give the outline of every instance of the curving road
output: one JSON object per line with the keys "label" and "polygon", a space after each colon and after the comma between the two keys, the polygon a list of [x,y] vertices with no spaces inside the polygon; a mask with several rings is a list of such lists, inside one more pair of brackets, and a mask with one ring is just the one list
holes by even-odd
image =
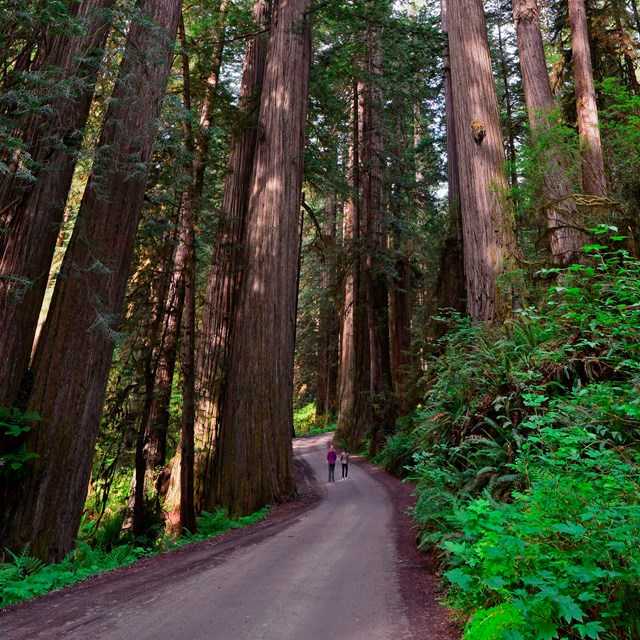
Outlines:
{"label": "curving road", "polygon": [[235,540],[198,546],[142,562],[126,570],[91,581],[49,597],[0,612],[0,639],[15,640],[61,639],[70,640],[334,640],[399,640],[411,638],[396,577],[395,538],[392,533],[393,505],[389,493],[361,465],[351,463],[348,481],[341,480],[338,463],[335,483],[327,483],[325,458],[329,435],[294,441],[295,454],[320,488],[321,498],[317,506],[273,527],[249,531]]}

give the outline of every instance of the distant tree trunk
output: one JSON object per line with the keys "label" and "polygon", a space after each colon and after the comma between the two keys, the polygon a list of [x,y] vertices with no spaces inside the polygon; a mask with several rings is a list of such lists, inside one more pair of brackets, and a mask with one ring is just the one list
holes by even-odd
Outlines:
{"label": "distant tree trunk", "polygon": [[[184,121],[185,146],[192,158],[190,169],[190,180],[183,195],[182,208],[181,244],[185,246],[184,276],[184,307],[182,339],[182,394],[183,398],[180,447],[180,534],[196,532],[196,518],[194,500],[194,432],[196,399],[195,394],[195,314],[196,310],[195,293],[196,278],[195,261],[195,227],[203,186],[202,179],[199,184],[200,192],[196,191],[197,178],[199,171],[203,175],[208,153],[208,143],[195,135],[189,119]],[[189,62],[185,52],[187,46],[184,22],[181,22],[180,34],[183,51],[183,101],[186,113],[191,113],[191,90]],[[208,111],[200,119],[209,121],[214,96],[208,96],[209,100],[205,100],[205,107]],[[221,56],[219,54],[215,67],[216,88]]]}
{"label": "distant tree trunk", "polygon": [[499,67],[504,89],[504,104],[506,120],[506,127],[508,161],[509,181],[511,188],[517,185],[516,155],[515,122],[513,112],[511,89],[509,83],[509,71],[507,63],[500,16],[498,16],[497,25],[499,60]]}
{"label": "distant tree trunk", "polygon": [[143,464],[147,474],[165,463],[169,420],[169,413],[172,389],[184,303],[184,267],[187,249],[183,242],[178,241],[173,262],[173,271],[168,291],[161,335],[157,349],[154,382],[151,392],[152,401],[148,419],[144,429],[144,455]]}
{"label": "distant tree trunk", "polygon": [[584,0],[569,0],[569,19],[571,31],[575,89],[582,165],[582,176],[583,190],[585,194],[595,196],[603,196],[607,195],[607,190],[596,100],[588,32],[587,20]]}
{"label": "distant tree trunk", "polygon": [[[144,502],[147,480],[148,436],[147,432],[151,423],[151,416],[155,401],[156,373],[160,359],[164,353],[164,335],[162,329],[167,320],[166,316],[168,312],[166,308],[170,287],[174,262],[172,246],[175,240],[175,232],[166,236],[166,246],[172,248],[160,257],[162,267],[158,270],[152,290],[152,296],[147,323],[143,321],[144,344],[142,351],[143,369],[144,373],[143,380],[145,392],[136,445],[133,481],[128,505],[133,518],[126,518],[123,525],[125,529],[132,527],[134,536],[141,536],[144,532]],[[138,266],[138,272],[149,267],[146,263]],[[145,490],[136,490],[141,486]],[[131,281],[136,281],[134,276]]]}
{"label": "distant tree trunk", "polygon": [[349,151],[349,165],[351,172],[351,196],[346,204],[345,211],[343,236],[345,253],[344,299],[342,309],[342,322],[340,346],[340,366],[338,404],[338,421],[337,432],[339,437],[345,440],[349,438],[353,427],[356,386],[355,351],[355,338],[354,331],[356,296],[356,285],[359,281],[360,257],[360,140],[359,88],[358,83],[355,79],[353,83],[351,141],[351,147]]}
{"label": "distant tree trunk", "polygon": [[353,170],[354,207],[352,250],[351,262],[352,266],[352,316],[351,321],[353,362],[351,373],[352,402],[345,413],[348,419],[343,428],[338,421],[338,432],[343,440],[347,441],[352,451],[360,449],[370,432],[373,418],[371,391],[371,372],[372,362],[371,345],[372,327],[370,323],[371,289],[370,285],[371,265],[367,258],[370,240],[370,222],[365,213],[365,205],[363,196],[365,179],[364,160],[366,153],[364,149],[365,141],[364,133],[365,121],[366,86],[362,83],[356,83],[354,93],[354,120],[353,124],[354,148],[353,161],[358,163]]}
{"label": "distant tree trunk", "polygon": [[382,120],[383,98],[380,84],[382,69],[382,55],[380,33],[372,28],[367,37],[367,82],[364,87],[362,103],[362,171],[361,180],[363,221],[365,225],[364,236],[366,251],[364,258],[364,285],[366,293],[369,331],[370,369],[370,394],[372,409],[370,452],[373,456],[379,451],[385,439],[395,428],[395,406],[393,393],[390,355],[388,286],[386,277],[387,243],[387,231],[383,213],[384,203],[384,148],[382,134]]}
{"label": "distant tree trunk", "polygon": [[[189,249],[185,243],[186,236],[193,233],[185,228],[190,218],[196,223],[201,211],[205,172],[209,161],[210,125],[218,87],[222,59],[228,2],[224,0],[220,3],[218,21],[212,35],[218,42],[205,83],[205,91],[201,106],[198,127],[193,127],[190,120],[185,121],[185,139],[191,161],[184,171],[190,178],[182,195],[180,209],[180,239],[176,252],[176,264],[171,291],[175,293],[168,304],[166,334],[167,346],[166,354],[160,353],[157,372],[157,387],[149,423],[145,436],[145,451],[148,450],[147,477],[151,477],[151,469],[165,463],[166,443],[173,376],[177,354],[177,347],[185,301],[185,276],[188,271]],[[182,492],[181,473],[172,472],[178,468],[186,470],[182,462],[182,443],[166,470],[160,477],[169,476],[165,497],[165,509],[172,513],[180,512],[183,501],[181,497]],[[185,110],[191,112],[191,85],[188,54],[189,44],[183,27],[180,31],[183,65],[183,90]],[[194,388],[194,415],[197,409],[197,395]],[[195,518],[188,529],[193,532]],[[156,455],[161,449],[162,453],[161,458]],[[185,316],[185,327],[189,321]],[[187,442],[187,450],[192,448]]]}
{"label": "distant tree trunk", "polygon": [[75,228],[67,250],[47,319],[34,359],[34,386],[28,406],[42,417],[41,423],[30,433],[27,444],[38,456],[28,467],[21,498],[15,506],[13,517],[4,522],[2,544],[13,548],[29,541],[31,554],[52,561],[59,560],[70,550],[79,524],[90,473],[93,452],[115,340],[118,315],[122,306],[132,252],[157,130],[157,122],[166,88],[181,5],[180,0],[145,0],[138,3],[119,74],[100,137],[92,174],[84,195]]}
{"label": "distant tree trunk", "polygon": [[190,214],[185,221],[185,236],[184,243],[187,248],[187,255],[184,278],[185,294],[183,337],[183,358],[182,373],[183,385],[182,389],[183,397],[183,403],[181,429],[181,449],[180,484],[181,488],[180,503],[180,532],[184,534],[185,530],[195,534],[196,528],[196,520],[194,500],[194,448],[195,398],[195,247],[195,226],[193,206],[187,205],[187,210]]}
{"label": "distant tree trunk", "polygon": [[392,245],[395,256],[395,282],[390,294],[390,348],[391,366],[393,378],[392,385],[395,393],[398,415],[407,415],[411,409],[412,402],[410,390],[412,377],[411,310],[411,281],[409,217],[410,208],[405,197],[405,193],[408,181],[405,163],[406,154],[409,147],[409,138],[405,129],[405,120],[410,116],[399,101],[396,105],[396,142],[392,165],[392,186],[390,192],[390,216],[393,221],[392,228]]}
{"label": "distant tree trunk", "polygon": [[295,489],[291,438],[293,409],[292,405],[297,271],[298,267],[300,206],[309,71],[311,55],[311,31],[306,21],[310,0],[278,0],[274,9],[260,110],[261,133],[257,145],[248,206],[242,275],[233,322],[227,382],[225,387],[214,473],[216,502],[235,515],[244,515],[293,493]]}
{"label": "distant tree trunk", "polygon": [[458,151],[467,298],[467,311],[475,321],[504,318],[512,307],[514,293],[501,291],[497,278],[513,267],[516,248],[512,207],[508,200],[508,185],[504,170],[505,160],[496,95],[489,52],[484,14],[481,0],[452,0],[448,6],[449,14],[451,70]]}
{"label": "distant tree trunk", "polygon": [[47,36],[40,63],[52,68],[60,67],[61,83],[73,83],[69,93],[52,104],[53,115],[34,115],[17,125],[21,132],[13,134],[22,138],[33,165],[34,182],[26,180],[16,171],[5,175],[1,181],[0,226],[5,229],[0,235],[0,406],[12,406],[28,367],[52,260],[69,190],[103,55],[103,50],[109,27],[108,12],[115,0],[85,0],[68,4],[71,16],[84,17],[87,23],[86,35],[65,34]]}
{"label": "distant tree trunk", "polygon": [[[524,90],[529,122],[534,140],[551,126],[550,119],[554,104],[548,75],[536,0],[513,0],[513,9]],[[543,167],[545,199],[551,203],[545,209],[546,222],[550,233],[550,245],[553,259],[556,264],[565,266],[580,259],[579,251],[587,242],[587,235],[580,229],[578,213],[574,201],[567,197],[574,191],[566,171],[560,150],[551,147],[546,155],[547,166]]]}
{"label": "distant tree trunk", "polygon": [[436,300],[439,308],[450,308],[462,313],[466,311],[465,277],[460,194],[459,164],[458,160],[457,141],[449,49],[449,21],[446,0],[441,0],[441,21],[443,33],[445,37],[443,57],[444,61],[444,79],[446,135],[448,197],[448,232],[441,249],[439,270],[436,285]]}
{"label": "distant tree trunk", "polygon": [[336,278],[335,268],[337,198],[335,194],[328,198],[325,210],[325,221],[322,228],[323,246],[321,260],[320,283],[320,306],[318,324],[318,349],[317,394],[316,414],[320,417],[325,417],[335,413],[337,397],[338,355],[338,340],[339,322],[335,299]]}
{"label": "distant tree trunk", "polygon": [[[229,159],[223,194],[220,218],[217,228],[198,342],[196,366],[196,389],[198,401],[195,429],[196,462],[195,481],[196,508],[211,510],[215,507],[212,476],[216,437],[220,415],[219,404],[226,380],[230,342],[231,319],[234,313],[240,264],[240,253],[245,231],[250,182],[259,130],[257,119],[264,76],[268,38],[267,33],[261,33],[248,41],[240,90],[239,107],[242,116],[241,127]],[[253,10],[253,19],[258,31],[264,30],[269,21],[270,5],[268,0],[256,0]]]}
{"label": "distant tree trunk", "polygon": [[624,61],[624,68],[626,75],[627,84],[636,95],[640,95],[640,85],[637,75],[637,56],[636,52],[637,46],[628,31],[631,27],[629,18],[624,3],[619,2],[615,2],[612,8],[614,15],[616,30],[616,37],[619,43],[620,53]]}

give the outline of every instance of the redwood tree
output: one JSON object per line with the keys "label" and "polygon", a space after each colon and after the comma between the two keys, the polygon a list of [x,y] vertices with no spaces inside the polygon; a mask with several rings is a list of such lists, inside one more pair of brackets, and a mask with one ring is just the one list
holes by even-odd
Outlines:
{"label": "redwood tree", "polygon": [[[539,140],[540,136],[549,132],[554,102],[548,75],[536,0],[513,0],[513,11],[516,29],[521,70],[528,116],[534,142]],[[550,243],[553,260],[560,265],[566,265],[579,259],[579,249],[586,244],[587,238],[585,233],[581,231],[579,218],[574,201],[569,197],[573,191],[560,150],[551,143],[546,155],[546,164],[541,168],[544,172],[543,183],[544,197],[548,204],[545,208],[546,223],[550,233]]]}
{"label": "redwood tree", "polygon": [[258,33],[248,41],[245,57],[239,99],[239,108],[241,115],[240,127],[228,162],[219,221],[217,226],[198,341],[196,368],[196,387],[198,407],[195,428],[196,465],[195,478],[196,508],[210,510],[215,508],[212,477],[213,469],[212,464],[220,414],[219,406],[228,368],[231,322],[235,308],[242,244],[245,231],[250,184],[258,137],[257,119],[264,76],[268,39],[265,29],[270,17],[270,4],[268,0],[256,0],[253,9],[253,19]]}
{"label": "redwood tree", "polygon": [[2,543],[13,548],[30,541],[30,552],[43,559],[59,560],[71,549],[80,521],[90,473],[93,452],[112,355],[117,336],[118,317],[123,301],[131,257],[157,130],[157,121],[165,92],[181,5],[181,0],[138,0],[119,74],[102,128],[92,174],[83,197],[77,221],[66,253],[49,312],[33,362],[33,389],[28,405],[41,416],[41,422],[30,434],[27,445],[39,456],[29,464],[21,495],[9,505],[10,515],[2,519]]}
{"label": "redwood tree", "polygon": [[595,196],[606,196],[607,190],[595,92],[586,12],[584,0],[568,0],[571,33],[575,91],[582,166],[582,186],[585,194]]}
{"label": "redwood tree", "polygon": [[292,494],[295,488],[291,439],[292,423],[293,364],[300,223],[300,203],[311,44],[311,31],[306,21],[310,0],[278,0],[274,9],[260,110],[260,134],[257,145],[247,213],[245,241],[242,254],[244,271],[240,282],[236,308],[232,321],[228,374],[224,394],[216,454],[214,475],[216,502],[234,514],[247,514],[266,504]]}
{"label": "redwood tree", "polygon": [[[80,33],[70,27],[61,33],[45,33],[31,65],[31,74],[46,73],[55,75],[48,80],[56,85],[51,103],[31,116],[18,118],[12,135],[21,139],[24,149],[8,164],[11,170],[0,180],[0,227],[4,227],[0,237],[0,389],[0,405],[12,406],[28,366],[53,256],[78,155],[109,28],[109,11],[115,0],[85,0],[67,3],[68,18],[85,26]],[[31,175],[24,171],[20,157],[27,157]]]}
{"label": "redwood tree", "polygon": [[512,208],[507,200],[508,184],[504,169],[505,157],[494,81],[489,50],[482,0],[450,0],[449,5],[449,39],[459,170],[464,259],[468,313],[475,320],[491,320],[506,316],[514,294],[500,290],[498,278],[513,266],[516,249]]}

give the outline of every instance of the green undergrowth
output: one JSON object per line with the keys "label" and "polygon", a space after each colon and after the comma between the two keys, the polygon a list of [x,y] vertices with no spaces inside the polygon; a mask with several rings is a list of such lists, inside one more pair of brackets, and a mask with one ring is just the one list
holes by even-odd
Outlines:
{"label": "green undergrowth", "polygon": [[640,263],[623,252],[592,245],[590,262],[559,274],[540,309],[525,309],[499,327],[472,324],[455,317],[443,345],[443,355],[432,363],[425,403],[388,443],[380,459],[388,469],[401,472],[416,483],[417,502],[413,513],[420,546],[438,553],[447,587],[447,603],[458,612],[466,640],[640,639],[640,297]]}
{"label": "green undergrowth", "polygon": [[335,430],[336,426],[335,419],[331,416],[320,416],[316,414],[316,410],[315,403],[310,403],[294,411],[293,421],[296,436],[300,436],[315,435]]}
{"label": "green undergrowth", "polygon": [[80,541],[74,550],[64,558],[62,562],[48,565],[40,560],[29,555],[29,546],[25,547],[19,555],[6,551],[4,562],[0,564],[0,606],[6,606],[51,592],[76,583],[103,572],[128,565],[143,557],[147,557],[161,553],[192,542],[211,538],[228,530],[247,526],[265,517],[270,509],[264,508],[251,515],[231,520],[226,511],[221,509],[211,513],[203,512],[198,521],[198,532],[178,538],[168,535],[159,539],[153,548],[138,546],[132,543],[122,544],[113,547],[108,550],[103,546],[93,546],[85,541]]}

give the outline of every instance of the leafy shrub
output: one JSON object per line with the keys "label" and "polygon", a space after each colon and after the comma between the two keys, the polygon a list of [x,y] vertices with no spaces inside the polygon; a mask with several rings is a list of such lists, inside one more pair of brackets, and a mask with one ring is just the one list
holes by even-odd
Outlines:
{"label": "leafy shrub", "polygon": [[[468,638],[550,639],[561,637],[633,639],[640,636],[640,605],[637,598],[640,588],[640,455],[630,459],[620,450],[602,448],[595,435],[580,427],[535,426],[517,466],[530,478],[530,489],[514,494],[511,503],[498,503],[479,497],[453,513],[461,536],[442,542],[442,548],[449,553],[447,578],[453,584],[449,597],[457,608],[474,615],[468,627]],[[510,621],[508,627],[501,626],[507,617]]]}
{"label": "leafy shrub", "polygon": [[407,476],[414,460],[415,446],[415,441],[413,437],[407,433],[400,432],[390,436],[386,439],[384,447],[380,453],[373,461],[398,477],[403,477]]}
{"label": "leafy shrub", "polygon": [[640,433],[640,263],[622,251],[609,251],[600,244],[585,248],[593,256],[586,264],[572,266],[559,275],[543,308],[524,308],[498,328],[454,318],[453,330],[443,338],[443,355],[432,363],[426,382],[427,395],[412,429],[390,442],[380,458],[394,460],[400,451],[414,451],[409,477],[416,483],[417,500],[414,511],[421,547],[438,549],[449,589],[449,602],[466,617],[465,639],[601,638],[629,640],[640,637],[640,484],[638,444]]}
{"label": "leafy shrub", "polygon": [[297,436],[320,434],[329,431],[335,430],[335,423],[330,417],[321,417],[316,415],[316,408],[314,403],[309,403],[303,407],[294,411],[293,422],[294,420],[294,429]]}

